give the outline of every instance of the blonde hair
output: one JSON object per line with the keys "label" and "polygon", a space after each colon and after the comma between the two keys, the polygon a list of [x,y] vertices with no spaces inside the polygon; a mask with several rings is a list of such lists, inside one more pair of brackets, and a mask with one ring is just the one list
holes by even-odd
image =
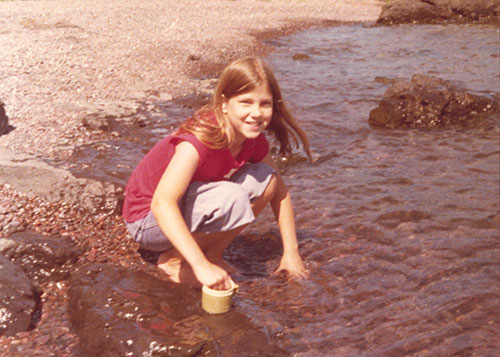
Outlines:
{"label": "blonde hair", "polygon": [[[190,132],[206,145],[215,149],[224,149],[230,147],[234,139],[234,130],[228,118],[222,112],[222,105],[224,98],[229,99],[233,97],[253,90],[264,84],[269,87],[273,100],[273,114],[267,130],[273,133],[280,146],[279,153],[285,155],[292,153],[291,137],[297,148],[299,145],[297,136],[301,139],[304,151],[312,162],[309,143],[307,136],[287,108],[283,100],[280,88],[272,71],[260,58],[246,57],[235,61],[228,65],[222,72],[210,103],[196,112],[193,116],[181,125],[179,129],[180,132]],[[212,112],[215,116],[214,122]]]}

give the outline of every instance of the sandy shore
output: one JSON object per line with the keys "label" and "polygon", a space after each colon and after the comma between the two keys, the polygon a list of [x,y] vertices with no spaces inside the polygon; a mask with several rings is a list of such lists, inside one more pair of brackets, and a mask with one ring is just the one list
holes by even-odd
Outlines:
{"label": "sandy shore", "polygon": [[324,25],[333,21],[352,22],[375,22],[383,5],[377,0],[203,0],[144,0],[140,2],[128,0],[112,1],[90,0],[52,0],[48,1],[0,1],[0,100],[4,102],[11,124],[15,129],[0,138],[0,147],[40,156],[57,155],[60,144],[89,142],[93,135],[83,128],[77,119],[89,106],[121,100],[125,101],[175,97],[196,91],[199,76],[215,72],[231,60],[244,55],[260,53],[265,49],[259,40],[316,25]]}

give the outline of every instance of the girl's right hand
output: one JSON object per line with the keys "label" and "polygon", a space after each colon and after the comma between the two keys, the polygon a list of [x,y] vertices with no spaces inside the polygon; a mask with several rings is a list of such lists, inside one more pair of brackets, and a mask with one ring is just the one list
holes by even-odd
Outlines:
{"label": "girl's right hand", "polygon": [[298,252],[294,252],[292,253],[284,254],[281,260],[278,268],[276,269],[275,274],[276,274],[282,271],[286,271],[294,277],[303,279],[309,277],[309,271],[305,267],[303,262]]}
{"label": "girl's right hand", "polygon": [[234,282],[226,271],[218,266],[208,261],[204,264],[193,267],[193,271],[196,277],[201,284],[207,286],[212,289],[217,290],[225,290],[229,289],[234,286]]}

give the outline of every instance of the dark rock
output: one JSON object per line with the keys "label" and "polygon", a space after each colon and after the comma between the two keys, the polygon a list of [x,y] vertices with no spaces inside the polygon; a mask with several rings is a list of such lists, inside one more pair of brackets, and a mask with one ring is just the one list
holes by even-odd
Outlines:
{"label": "dark rock", "polygon": [[40,315],[40,290],[35,286],[32,283],[23,271],[4,256],[0,254],[0,335],[5,335],[10,336],[22,331],[33,329]]}
{"label": "dark rock", "polygon": [[9,128],[9,121],[4,107],[4,103],[1,101],[0,102],[0,135],[1,135],[7,132]]}
{"label": "dark rock", "polygon": [[474,22],[500,24],[500,0],[394,0],[386,3],[383,7],[377,23],[387,25],[409,23],[429,24],[442,23],[467,23]]}
{"label": "dark rock", "polygon": [[192,54],[188,56],[188,60],[193,61],[199,61],[201,60],[201,56],[193,54]]}
{"label": "dark rock", "polygon": [[151,356],[248,355],[249,351],[255,356],[279,356],[284,355],[279,349],[273,346],[270,336],[253,325],[246,316],[238,312],[236,308],[225,314],[219,315],[209,315],[202,310],[200,304],[201,291],[189,287],[164,281],[143,272],[131,271],[108,265],[99,264],[81,267],[73,273],[70,280],[69,299],[69,314],[74,331],[78,336],[83,352],[89,356]]}
{"label": "dark rock", "polygon": [[471,94],[454,86],[448,81],[426,75],[414,75],[409,82],[403,81],[395,82],[386,92],[378,107],[371,111],[369,117],[369,125],[392,128],[401,127],[414,127],[427,128],[467,122],[500,112],[499,97],[491,98]]}
{"label": "dark rock", "polygon": [[0,238],[0,253],[17,265],[32,279],[40,282],[64,280],[68,275],[71,267],[76,261],[81,252],[76,245],[67,239],[60,237],[47,237],[34,232],[27,231],[14,234],[7,238]]}

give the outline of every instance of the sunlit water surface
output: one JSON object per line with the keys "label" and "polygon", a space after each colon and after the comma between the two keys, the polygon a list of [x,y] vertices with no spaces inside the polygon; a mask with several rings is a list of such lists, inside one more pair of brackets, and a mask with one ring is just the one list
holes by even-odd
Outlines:
{"label": "sunlit water surface", "polygon": [[[364,355],[379,356],[402,355],[482,355],[500,353],[500,326],[499,145],[499,117],[492,118],[472,128],[457,127],[431,130],[383,130],[372,128],[367,123],[369,111],[376,107],[387,87],[375,78],[380,77],[409,79],[415,73],[430,75],[448,80],[476,94],[487,95],[500,91],[499,32],[495,28],[459,26],[404,26],[392,28],[380,27],[343,26],[301,33],[272,42],[279,49],[267,59],[276,70],[284,93],[309,134],[314,152],[320,159],[316,164],[300,162],[285,169],[285,177],[294,199],[301,250],[312,275],[307,282],[285,283],[256,275],[255,271],[271,272],[280,259],[270,248],[280,247],[277,241],[259,246],[259,235],[279,237],[269,212],[252,227],[248,236],[232,246],[229,256],[244,269],[237,278],[245,280],[238,306],[267,328],[284,350],[301,355]],[[309,58],[293,60],[295,54],[306,54]]]}

